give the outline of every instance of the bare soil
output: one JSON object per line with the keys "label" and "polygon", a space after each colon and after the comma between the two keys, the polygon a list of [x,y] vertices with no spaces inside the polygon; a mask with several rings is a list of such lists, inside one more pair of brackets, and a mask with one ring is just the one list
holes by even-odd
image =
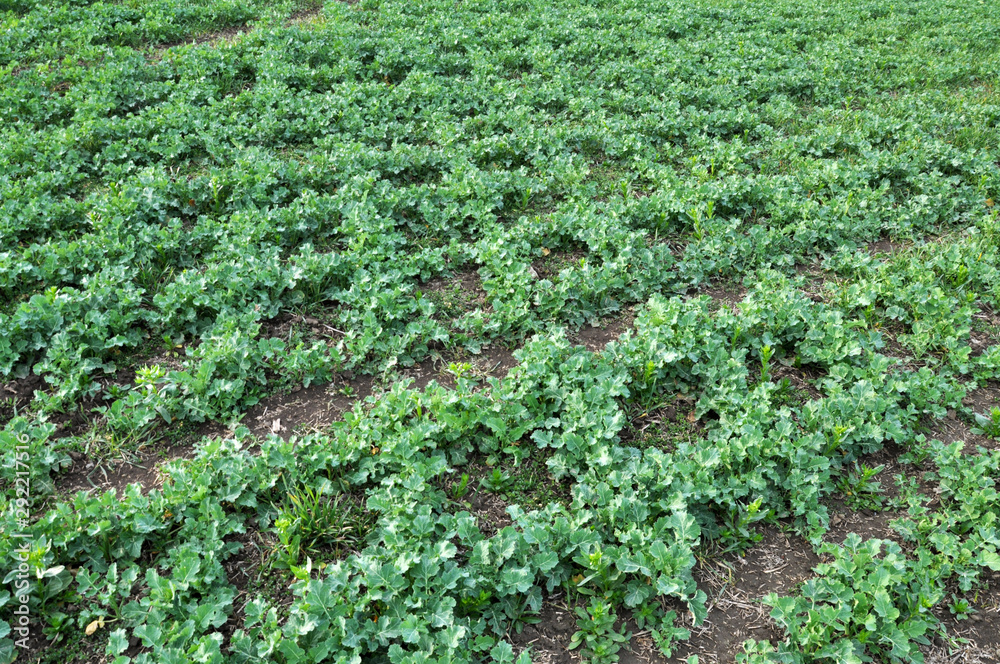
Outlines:
{"label": "bare soil", "polygon": [[28,406],[33,399],[35,390],[44,390],[45,383],[42,377],[31,374],[27,377],[0,384],[0,426],[4,425],[12,419],[19,412]]}
{"label": "bare soil", "polygon": [[139,484],[144,494],[153,489],[161,487],[164,479],[161,469],[162,465],[173,460],[192,457],[195,451],[191,445],[157,445],[144,452],[135,460],[117,459],[92,460],[82,454],[74,452],[69,453],[74,462],[68,472],[56,479],[56,491],[66,497],[82,490],[93,490],[102,493],[114,489],[120,496],[130,484]]}
{"label": "bare soil", "polygon": [[345,376],[330,384],[315,385],[268,397],[248,411],[242,422],[257,436],[275,434],[286,440],[295,432],[304,433],[324,428],[342,417],[359,400],[371,394],[373,380],[366,376],[355,377],[351,375],[350,379]]}
{"label": "bare soil", "polygon": [[[972,423],[963,416],[953,411],[949,411],[945,418],[930,423],[930,431],[927,438],[936,439],[949,444],[960,440],[965,443],[964,452],[973,454],[979,446],[991,450],[1000,449],[1000,441],[972,432]],[[988,414],[992,408],[1000,407],[1000,385],[991,380],[988,384],[968,392],[963,401],[963,405],[975,413]]]}
{"label": "bare soil", "polygon": [[625,311],[619,316],[602,321],[597,325],[586,325],[574,334],[569,335],[569,339],[572,343],[586,347],[590,352],[601,353],[609,342],[617,340],[626,330],[631,329],[635,316],[632,311]]}
{"label": "bare soil", "polygon": [[720,283],[703,286],[691,293],[690,297],[709,296],[714,302],[714,308],[718,309],[725,308],[735,312],[738,311],[738,306],[746,296],[748,292],[746,288],[738,284],[732,283]]}

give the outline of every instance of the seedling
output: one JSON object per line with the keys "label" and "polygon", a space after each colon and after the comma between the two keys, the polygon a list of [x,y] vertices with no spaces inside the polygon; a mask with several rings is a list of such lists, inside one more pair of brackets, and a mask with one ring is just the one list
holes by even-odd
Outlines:
{"label": "seedling", "polygon": [[970,429],[974,434],[986,436],[996,439],[1000,439],[1000,407],[993,407],[988,414],[982,414],[976,413],[975,416],[976,425]]}
{"label": "seedling", "polygon": [[774,352],[770,345],[764,345],[761,349],[760,355],[761,359],[760,380],[762,383],[768,381],[770,376],[770,368],[769,364]]}
{"label": "seedling", "polygon": [[873,467],[855,462],[854,469],[839,480],[838,487],[845,497],[845,503],[853,509],[879,509],[882,505],[882,498],[879,494],[881,484],[873,479],[883,470],[884,465]]}
{"label": "seedling", "polygon": [[595,597],[588,607],[576,607],[578,631],[574,633],[567,648],[572,650],[582,646],[589,662],[597,664],[608,664],[620,661],[618,653],[623,643],[627,643],[631,638],[631,632],[623,633],[616,631],[614,627],[617,618],[611,607],[603,600]]}
{"label": "seedling", "polygon": [[504,490],[510,486],[512,479],[508,473],[499,469],[493,469],[492,473],[480,479],[480,486],[488,491],[496,493]]}
{"label": "seedling", "polygon": [[455,483],[451,488],[452,500],[458,501],[468,493],[468,489],[469,477],[468,473],[463,473],[459,482]]}

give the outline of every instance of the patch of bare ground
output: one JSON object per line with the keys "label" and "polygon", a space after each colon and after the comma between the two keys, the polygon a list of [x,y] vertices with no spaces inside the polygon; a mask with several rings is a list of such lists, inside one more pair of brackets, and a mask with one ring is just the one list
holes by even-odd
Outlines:
{"label": "patch of bare ground", "polygon": [[[322,23],[323,17],[321,13],[323,8],[322,4],[313,7],[299,10],[291,14],[286,22],[287,27],[295,26],[306,27],[312,24],[317,24]],[[348,4],[352,4],[350,1]]]}
{"label": "patch of bare ground", "polygon": [[925,655],[925,664],[1000,664],[1000,573],[986,570],[984,575],[985,587],[963,595],[973,609],[970,616],[960,618],[950,612],[948,600],[935,606],[934,613],[942,622],[947,632],[947,638],[935,637],[932,644],[921,648]]}
{"label": "patch of bare ground", "polygon": [[[898,461],[906,451],[897,444],[890,442],[877,452],[861,456],[858,460],[858,468],[883,468],[871,479],[879,484],[874,494],[861,496],[837,494],[822,500],[830,512],[830,526],[824,540],[841,545],[850,533],[855,533],[865,540],[875,539],[892,540],[905,549],[905,542],[891,525],[893,521],[907,517],[905,512],[892,509],[900,495],[900,490],[895,480],[895,476],[911,477],[919,475],[912,466],[906,466]],[[843,471],[847,477],[858,470],[853,466],[846,466]],[[930,486],[918,480],[925,495],[931,495]],[[848,482],[845,491],[852,492],[857,489]]]}
{"label": "patch of bare ground", "polygon": [[530,267],[533,276],[539,279],[555,280],[561,270],[580,265],[581,260],[585,260],[589,253],[586,248],[576,248],[571,250],[553,250],[543,249],[543,256],[533,261]]}
{"label": "patch of bare ground", "polygon": [[349,380],[345,375],[333,383],[293,389],[290,393],[277,394],[263,400],[248,411],[243,421],[253,434],[259,436],[275,434],[287,440],[293,432],[321,429],[331,424],[352,408],[355,402],[368,396],[372,389],[372,379],[364,376],[354,378],[353,374]]}
{"label": "patch of bare ground", "polygon": [[692,292],[689,297],[692,298],[704,296],[710,297],[713,301],[712,305],[715,310],[724,308],[734,311],[738,311],[738,306],[746,296],[748,292],[746,288],[738,284],[732,283],[718,283],[705,285]]}
{"label": "patch of bare ground", "polygon": [[491,537],[504,528],[513,524],[507,510],[508,504],[498,495],[476,486],[471,488],[468,501],[470,512],[477,520],[477,525],[484,536]]}
{"label": "patch of bare ground", "polygon": [[514,355],[515,351],[498,344],[494,343],[483,348],[478,355],[473,356],[472,362],[476,369],[486,376],[501,379],[505,378],[511,370],[519,364]]}
{"label": "patch of bare ground", "polygon": [[824,501],[830,512],[830,527],[824,538],[828,542],[842,544],[850,533],[855,533],[864,540],[878,539],[891,540],[903,546],[904,540],[891,526],[891,522],[905,516],[903,512],[891,511],[881,511],[869,509],[861,509],[855,510],[848,506],[842,498],[834,497]]}
{"label": "patch of bare ground", "polygon": [[[678,626],[683,622],[692,632],[690,640],[676,643],[673,656],[669,659],[663,656],[652,640],[649,630],[638,629],[633,619],[623,620],[618,626],[619,631],[632,631],[632,641],[618,653],[622,664],[669,664],[687,662],[690,656],[697,655],[701,663],[732,662],[747,639],[778,641],[784,636],[769,616],[770,609],[758,601],[771,592],[786,595],[792,594],[800,583],[813,576],[812,570],[820,561],[806,541],[793,535],[787,535],[772,526],[762,530],[763,540],[743,556],[728,554],[717,559],[700,563],[695,572],[700,587],[709,596],[707,617],[701,626],[691,628],[689,612],[679,606],[673,607],[679,615]],[[521,650],[531,647],[532,662],[565,664],[583,661],[580,652],[566,650],[577,627],[572,610],[562,594],[547,597],[539,615],[540,621],[510,635],[512,642]]]}
{"label": "patch of bare ground", "polygon": [[988,348],[1000,342],[1000,314],[988,305],[982,305],[979,312],[973,315],[973,324],[969,341],[971,349],[971,356],[976,357],[983,354]]}
{"label": "patch of bare ground", "polygon": [[153,445],[134,459],[91,459],[82,453],[74,452],[69,453],[73,463],[67,473],[55,479],[56,492],[66,498],[81,490],[93,490],[100,493],[112,490],[121,495],[130,484],[139,484],[144,494],[163,485],[164,477],[162,469],[163,464],[178,459],[193,458],[194,448],[190,445],[164,445]]}
{"label": "patch of bare ground", "polygon": [[463,315],[478,309],[486,313],[490,312],[492,308],[489,303],[487,294],[483,287],[478,271],[473,268],[457,272],[450,276],[440,276],[431,279],[421,285],[420,289],[435,306],[435,319],[456,319]]}
{"label": "patch of bare ground", "polygon": [[880,335],[884,345],[878,352],[883,355],[897,361],[896,366],[904,371],[915,372],[926,366],[928,362],[915,357],[911,349],[904,346],[900,340],[901,336],[909,333],[905,325],[897,321],[889,321],[877,329]]}
{"label": "patch of bare ground", "polygon": [[213,46],[225,43],[229,44],[232,43],[241,35],[251,31],[252,27],[247,24],[240,24],[227,27],[220,30],[204,33],[193,37],[187,40],[173,43],[164,47],[173,46],[183,44],[201,44],[206,43]]}
{"label": "patch of bare ground", "polygon": [[224,635],[227,643],[234,632],[243,627],[244,611],[247,604],[259,594],[265,595],[281,616],[287,615],[287,611],[294,599],[291,590],[292,579],[289,574],[269,568],[268,553],[273,547],[273,543],[269,542],[267,536],[249,524],[245,532],[230,536],[226,541],[239,543],[240,548],[222,563],[230,583],[236,590],[233,602],[233,613],[220,630]]}
{"label": "patch of bare ground", "polygon": [[607,344],[618,339],[624,332],[632,327],[635,316],[634,311],[629,310],[622,312],[619,316],[601,321],[596,325],[586,325],[574,334],[569,335],[569,340],[576,345],[582,345],[592,352],[598,353],[603,351]]}
{"label": "patch of bare ground", "polygon": [[450,362],[441,357],[431,357],[409,367],[401,368],[398,372],[402,378],[412,378],[411,389],[424,390],[433,380],[447,389],[453,389],[455,385],[455,375],[448,370]]}
{"label": "patch of bare ground", "polygon": [[573,634],[577,630],[574,616],[570,608],[565,603],[565,596],[558,594],[546,598],[538,615],[539,623],[526,625],[519,633],[515,630],[508,636],[518,652],[530,649],[531,661],[535,664],[569,664],[583,661],[578,650],[571,651],[567,649]]}
{"label": "patch of bare ground", "polygon": [[477,526],[485,537],[491,537],[504,528],[513,524],[507,510],[508,504],[499,494],[487,490],[479,484],[480,480],[491,472],[479,458],[475,458],[458,472],[447,477],[443,483],[443,488],[449,496],[453,496],[459,507],[468,510],[476,520]]}
{"label": "patch of bare ground", "polygon": [[12,419],[18,413],[27,408],[33,399],[35,390],[44,390],[45,386],[44,378],[31,374],[24,378],[16,379],[6,383],[0,384],[0,426],[4,425]]}
{"label": "patch of bare ground", "polygon": [[510,370],[518,364],[513,351],[496,344],[481,348],[480,354],[472,355],[463,351],[445,353],[441,355],[436,354],[408,367],[398,367],[388,380],[381,383],[379,389],[390,389],[393,383],[402,379],[412,379],[410,389],[425,390],[432,381],[447,389],[455,389],[459,371],[456,367],[467,363],[472,369],[466,376],[480,380],[482,385],[487,378],[504,379]]}
{"label": "patch of bare ground", "polygon": [[[443,481],[442,487],[458,506],[467,510],[477,519],[477,526],[488,538],[513,523],[507,511],[508,506],[517,505],[526,512],[542,508],[554,503],[569,506],[571,499],[572,482],[568,477],[559,480],[552,476],[546,463],[553,453],[551,449],[535,449],[532,441],[527,437],[512,445],[531,447],[518,464],[510,455],[501,455],[496,463],[490,463],[488,457],[478,452],[473,454],[465,464]],[[497,472],[501,476],[498,482],[495,476]]]}
{"label": "patch of bare ground", "polygon": [[250,32],[254,28],[247,24],[238,24],[218,30],[191,36],[185,39],[153,45],[145,50],[148,63],[155,63],[161,60],[168,49],[184,45],[198,45],[207,43],[212,46],[234,43],[240,35]]}
{"label": "patch of bare ground", "polygon": [[695,408],[695,401],[692,397],[678,395],[668,404],[646,411],[636,411],[631,418],[628,426],[624,428],[620,434],[620,445],[631,446],[642,449],[654,447],[666,452],[673,451],[679,442],[691,443],[702,437],[706,424],[696,417]]}
{"label": "patch of bare ground", "polygon": [[[975,453],[977,446],[992,450],[1000,449],[1000,442],[987,436],[973,433],[971,423],[951,409],[944,418],[930,422],[928,438],[935,439],[948,444],[958,441],[965,442],[964,453]],[[975,413],[988,414],[992,408],[1000,407],[1000,385],[991,380],[987,385],[969,391],[963,399],[963,405]]]}
{"label": "patch of bare ground", "polygon": [[894,241],[887,238],[882,238],[877,241],[869,243],[865,245],[866,250],[871,256],[884,255],[893,255],[902,251],[912,245],[912,243],[900,241]]}
{"label": "patch of bare ground", "polygon": [[[42,377],[32,374],[27,377],[0,384],[0,426],[2,426],[29,407],[34,398],[35,391],[44,391],[47,385]],[[56,425],[56,430],[52,437],[54,440],[77,434],[89,427],[97,416],[93,414],[93,408],[109,404],[98,397],[87,397],[80,400],[74,409],[66,412],[48,414],[48,421]],[[134,381],[135,373],[132,369],[122,368],[113,373],[97,377],[94,382],[103,389],[107,390],[114,386],[121,388],[130,387]]]}
{"label": "patch of bare ground", "polygon": [[743,556],[728,554],[716,560],[700,563],[695,574],[700,586],[709,596],[707,618],[701,626],[692,628],[691,640],[680,643],[671,659],[651,658],[645,661],[678,663],[687,662],[690,656],[697,655],[701,663],[733,662],[736,654],[742,651],[742,644],[748,639],[776,641],[785,636],[769,617],[770,609],[759,601],[771,591],[780,595],[791,595],[798,585],[814,575],[812,570],[820,561],[806,541],[794,535],[784,533],[773,527],[764,527],[762,531],[763,539]]}
{"label": "patch of bare ground", "polygon": [[[572,636],[578,630],[573,606],[568,605],[563,594],[559,593],[546,598],[537,617],[538,623],[523,625],[520,632],[516,628],[507,635],[518,653],[528,649],[533,664],[573,664],[586,661],[580,649],[568,650]],[[620,664],[642,664],[661,663],[665,661],[654,645],[648,630],[639,630],[632,619],[618,621],[615,629],[622,633],[632,632],[632,640],[618,652]]]}
{"label": "patch of bare ground", "polygon": [[815,385],[826,376],[826,371],[811,365],[803,365],[798,367],[786,365],[779,361],[770,368],[771,379],[774,383],[779,383],[786,378],[794,391],[801,396],[810,400],[824,398],[822,393]]}
{"label": "patch of bare ground", "polygon": [[797,275],[805,277],[812,283],[821,286],[825,281],[828,276],[828,272],[822,267],[822,258],[817,258],[808,263],[796,263],[793,267]]}

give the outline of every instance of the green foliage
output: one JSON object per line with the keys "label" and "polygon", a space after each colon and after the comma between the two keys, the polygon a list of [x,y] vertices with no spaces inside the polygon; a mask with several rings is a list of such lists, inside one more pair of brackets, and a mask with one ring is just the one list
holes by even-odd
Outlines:
{"label": "green foliage", "polygon": [[813,661],[862,662],[873,656],[890,661],[920,662],[924,659],[917,646],[930,643],[927,635],[935,621],[928,611],[940,598],[910,582],[914,565],[903,555],[899,546],[891,541],[870,540],[865,542],[852,532],[842,546],[826,544],[819,551],[833,556],[833,562],[820,564],[815,570],[818,576],[804,583],[799,597],[780,597],[772,593],[764,601],[772,607],[771,617],[788,632],[790,642],[779,644],[776,655],[784,661]]}
{"label": "green foliage", "polygon": [[576,607],[578,631],[574,633],[568,646],[570,650],[583,646],[583,651],[588,661],[597,664],[607,664],[619,661],[618,651],[623,643],[628,643],[631,637],[631,632],[623,633],[616,631],[615,624],[617,617],[609,605],[595,597],[587,608]]}
{"label": "green foliage", "polygon": [[[767,598],[786,637],[780,644],[747,643],[743,661],[919,661],[918,647],[939,625],[932,608],[968,615],[962,594],[981,587],[984,569],[999,569],[998,453],[927,441],[919,432],[1000,373],[1000,352],[994,344],[976,356],[969,336],[1000,303],[1000,148],[995,140],[998,37],[989,2],[712,2],[405,2],[312,3],[202,0],[104,3],[0,1],[0,400],[35,376],[44,381],[36,397],[1,422],[5,508],[0,515],[0,555],[8,560],[27,534],[31,616],[57,646],[89,629],[113,663],[529,662],[506,638],[538,620],[547,596],[566,591],[580,620],[572,642],[593,661],[614,661],[627,636],[615,624],[629,612],[667,656],[706,616],[706,596],[693,577],[698,556],[752,548],[765,524],[784,523],[830,557],[793,596]],[[829,498],[841,493],[852,507],[878,507],[882,487],[862,458],[892,442],[905,448],[939,490],[932,510],[911,481],[896,528],[912,556],[881,540],[825,545]],[[55,489],[73,451],[118,456],[205,423],[229,425],[231,434],[196,441],[194,457],[157,468],[163,485],[63,494]],[[347,372],[376,377],[375,393],[324,430],[288,440],[251,438],[238,422],[269,394],[335,381],[345,397]],[[257,540],[269,546],[263,564],[284,592],[239,591],[232,575]],[[448,362],[454,388],[379,384],[379,379],[429,359]],[[630,328],[597,353],[573,342],[582,324],[635,317]],[[489,345],[520,348],[506,377],[480,379],[473,357]],[[467,491],[496,491],[510,521],[487,530]],[[0,660],[12,656],[12,597],[0,593]],[[464,471],[470,459],[487,459],[492,472],[477,483]],[[906,245],[877,255],[859,248],[884,237]],[[816,391],[795,390],[786,372],[802,369]],[[992,412],[977,415],[977,431],[996,437]],[[711,289],[712,282],[747,286],[738,296]]]}
{"label": "green foliage", "polygon": [[845,497],[845,502],[853,510],[865,509],[879,509],[882,505],[882,500],[880,494],[881,483],[873,479],[883,470],[884,466],[871,467],[855,462],[853,469],[847,472],[838,483],[838,488]]}
{"label": "green foliage", "polygon": [[972,427],[972,432],[976,434],[987,436],[996,439],[1000,439],[1000,408],[994,406],[988,414],[974,413],[976,426]]}

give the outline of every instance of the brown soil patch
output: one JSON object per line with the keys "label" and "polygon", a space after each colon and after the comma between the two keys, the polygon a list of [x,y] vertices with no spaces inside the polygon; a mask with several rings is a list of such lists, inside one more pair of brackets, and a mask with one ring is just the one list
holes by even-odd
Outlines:
{"label": "brown soil patch", "polygon": [[866,249],[869,254],[874,256],[879,255],[893,255],[909,247],[910,243],[905,242],[893,241],[884,238],[866,245]]}
{"label": "brown soil patch", "polygon": [[[789,596],[800,583],[813,576],[812,568],[820,562],[807,542],[793,535],[785,535],[775,528],[769,526],[763,530],[764,539],[744,556],[729,553],[718,560],[700,565],[695,574],[701,588],[709,595],[708,616],[701,626],[691,627],[689,613],[677,606],[678,624],[692,629],[691,640],[675,643],[674,655],[668,659],[663,656],[653,642],[648,630],[638,630],[631,619],[619,625],[619,629],[633,631],[631,643],[619,652],[621,664],[680,664],[692,655],[699,655],[699,662],[732,662],[746,640],[750,638],[775,642],[785,636],[769,617],[770,609],[758,600],[771,592]],[[531,646],[532,662],[565,664],[583,661],[580,652],[566,649],[576,628],[574,615],[561,596],[552,596],[543,603],[539,624],[526,626],[520,634],[510,634],[512,642],[521,649]]]}
{"label": "brown soil patch", "polygon": [[798,263],[793,266],[796,274],[810,278],[810,281],[822,283],[827,278],[827,273],[822,266],[822,258],[817,258],[809,263]]}
{"label": "brown soil patch", "polygon": [[633,312],[627,311],[620,317],[601,322],[601,324],[595,326],[591,325],[585,326],[575,333],[569,336],[569,340],[576,345],[583,345],[590,351],[596,353],[602,352],[609,342],[617,340],[626,330],[631,328],[635,317]]}
{"label": "brown soil patch", "polygon": [[[958,441],[966,443],[963,451],[967,453],[974,453],[977,447],[983,447],[990,450],[1000,449],[1000,442],[989,437],[973,433],[971,423],[953,411],[949,411],[945,418],[933,421],[930,425],[929,438],[936,439],[948,444]],[[1000,407],[1000,386],[991,380],[986,386],[969,391],[963,399],[963,405],[975,413],[988,414],[992,408]]]}
{"label": "brown soil patch", "polygon": [[720,560],[699,566],[695,574],[700,586],[709,595],[708,616],[701,626],[693,628],[690,641],[680,643],[672,658],[650,661],[686,662],[691,655],[698,655],[700,662],[733,662],[737,653],[742,651],[742,644],[748,639],[777,641],[785,636],[769,617],[770,608],[760,603],[760,599],[771,592],[786,596],[792,594],[800,583],[813,576],[812,570],[820,561],[807,542],[796,536],[782,533],[774,527],[764,527],[763,540],[743,556],[728,554]]}
{"label": "brown soil patch", "polygon": [[56,478],[55,484],[57,493],[68,497],[81,490],[94,490],[101,493],[114,489],[120,496],[128,486],[135,483],[140,485],[144,494],[162,486],[164,478],[160,467],[171,460],[193,458],[194,448],[189,445],[172,446],[168,445],[160,445],[149,450],[133,460],[93,460],[80,453],[70,452],[73,464],[65,475]]}
{"label": "brown soil patch", "polygon": [[738,311],[738,306],[747,295],[748,290],[740,285],[728,283],[730,284],[709,284],[694,291],[691,297],[709,296],[713,301],[713,308],[717,309],[726,308],[734,311]]}
{"label": "brown soil patch", "polygon": [[948,415],[943,419],[932,421],[928,438],[935,439],[947,444],[959,441],[966,443],[962,451],[968,453],[974,453],[977,447],[983,447],[989,449],[1000,449],[998,442],[987,437],[972,433],[970,424],[956,415],[954,411],[949,411]]}
{"label": "brown soil patch", "polygon": [[964,595],[975,611],[968,617],[960,620],[949,612],[947,600],[935,607],[934,612],[942,621],[947,631],[948,639],[935,637],[932,645],[920,649],[926,654],[926,664],[1000,664],[1000,572],[984,570],[985,588]]}
{"label": "brown soil patch", "polygon": [[34,398],[34,391],[39,390],[44,390],[45,386],[44,379],[40,376],[32,374],[27,377],[0,384],[0,426],[4,425],[12,419],[19,412],[28,406]]}
{"label": "brown soil patch", "polygon": [[971,356],[976,357],[982,354],[990,347],[1000,342],[1000,313],[996,312],[990,305],[982,304],[979,312],[973,315],[974,321],[974,327],[978,325],[985,326],[987,330],[977,329],[971,329],[970,336]]}
{"label": "brown soil patch", "polygon": [[491,537],[504,528],[513,524],[507,510],[507,503],[498,495],[473,484],[479,481],[475,477],[469,480],[470,493],[467,498],[471,514],[476,518],[478,527],[485,537]]}
{"label": "brown soil patch", "polygon": [[773,362],[770,368],[770,381],[777,383],[787,378],[793,389],[801,395],[810,400],[822,399],[824,395],[814,384],[825,376],[826,372],[816,367],[807,365],[799,367],[787,366],[779,362]]}
{"label": "brown soil patch", "polygon": [[457,318],[464,314],[479,309],[487,313],[492,310],[487,299],[487,292],[483,289],[480,276],[476,270],[465,270],[448,277],[436,277],[422,284],[419,289],[436,305],[435,318]]}
{"label": "brown soil patch", "polygon": [[635,412],[628,425],[620,433],[620,445],[636,447],[642,449],[654,447],[666,452],[675,450],[679,442],[691,443],[700,438],[705,427],[705,423],[695,417],[695,400],[687,397],[676,397],[671,403],[646,412]]}
{"label": "brown soil patch", "polygon": [[[902,547],[905,540],[890,526],[891,522],[904,517],[904,513],[892,511],[876,511],[868,509],[863,509],[856,511],[847,506],[841,498],[831,498],[825,501],[830,511],[830,527],[824,539],[830,543],[842,544],[850,533],[855,533],[865,540],[878,539],[894,541]],[[883,482],[883,487],[888,483]]]}
{"label": "brown soil patch", "polygon": [[181,40],[157,44],[145,50],[148,63],[157,63],[162,59],[166,51],[171,48],[184,45],[198,45],[206,43],[213,46],[224,44],[232,44],[240,35],[250,32],[253,28],[246,24],[232,26],[216,31],[204,33]]}
{"label": "brown soil patch", "polygon": [[511,369],[518,365],[518,361],[514,356],[514,351],[494,343],[489,346],[483,347],[480,354],[473,356],[471,362],[478,372],[488,377],[494,377],[501,380],[506,378]]}
{"label": "brown soil patch", "polygon": [[288,19],[286,23],[286,27],[295,26],[304,26],[313,23],[322,22],[323,18],[321,14],[323,8],[322,4],[315,7],[294,12]]}
{"label": "brown soil patch", "polygon": [[565,269],[580,265],[581,259],[586,260],[589,253],[585,247],[571,250],[552,250],[548,254],[534,260],[530,267],[534,276],[539,279],[547,279],[552,280],[558,277],[559,272]]}
{"label": "brown soil patch", "polygon": [[291,393],[274,395],[263,400],[247,412],[243,422],[256,437],[275,434],[286,440],[296,431],[321,429],[331,424],[352,408],[355,402],[371,394],[372,378],[362,376],[351,380],[342,379],[333,383],[294,389]]}
{"label": "brown soil patch", "polygon": [[465,509],[476,518],[477,526],[486,538],[491,537],[504,528],[514,524],[506,510],[508,505],[498,494],[484,489],[478,482],[491,471],[478,459],[459,469],[457,473],[448,476],[443,483],[443,488],[449,496],[454,496],[464,476],[468,477],[465,494],[454,499],[458,506],[456,509]]}
{"label": "brown soil patch", "polygon": [[401,368],[399,372],[402,378],[409,378],[413,380],[410,389],[423,391],[433,380],[446,389],[453,389],[455,385],[455,375],[448,370],[449,362],[439,357],[426,359],[409,367]]}
{"label": "brown soil patch", "polygon": [[569,664],[582,661],[578,650],[572,651],[567,650],[572,635],[577,629],[573,613],[564,603],[564,596],[551,596],[545,601],[539,614],[540,623],[525,626],[520,633],[515,632],[510,634],[510,639],[518,652],[530,648],[531,660],[534,664]]}
{"label": "brown soil patch", "polygon": [[992,334],[976,330],[970,332],[969,344],[971,349],[970,357],[978,357],[988,350],[992,346],[996,345],[996,339]]}
{"label": "brown soil patch", "polygon": [[987,413],[993,408],[1000,407],[1000,383],[993,381],[989,381],[986,385],[970,391],[966,395],[963,399],[963,405],[970,408],[977,413]]}

